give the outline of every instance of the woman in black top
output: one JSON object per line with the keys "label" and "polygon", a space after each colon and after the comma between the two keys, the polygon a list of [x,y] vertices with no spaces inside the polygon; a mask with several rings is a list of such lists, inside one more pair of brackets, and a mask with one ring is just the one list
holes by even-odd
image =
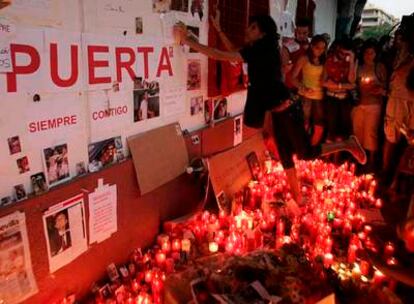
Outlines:
{"label": "woman in black top", "polygon": [[[294,154],[303,159],[310,159],[344,150],[348,151],[361,163],[366,163],[366,155],[355,137],[351,136],[348,140],[342,142],[315,146],[311,146],[309,137],[305,129],[300,104],[291,99],[289,90],[282,81],[281,60],[279,45],[279,37],[276,24],[269,15],[253,16],[245,33],[245,45],[240,51],[223,51],[200,44],[187,35],[186,27],[182,24],[176,25],[175,30],[181,42],[198,51],[216,60],[246,62],[248,66],[248,72],[249,84],[247,92],[247,98],[244,111],[244,124],[249,127],[256,128],[262,128],[266,111],[272,111],[273,129],[281,162],[286,172],[293,197],[300,204],[302,199],[293,159]],[[221,31],[219,35],[225,35]]]}

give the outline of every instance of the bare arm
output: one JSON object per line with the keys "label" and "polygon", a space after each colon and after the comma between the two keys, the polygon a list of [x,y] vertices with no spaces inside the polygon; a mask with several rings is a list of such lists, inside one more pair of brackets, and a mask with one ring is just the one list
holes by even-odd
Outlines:
{"label": "bare arm", "polygon": [[350,52],[350,67],[348,77],[348,82],[351,84],[355,84],[357,75],[357,62],[355,58],[355,56],[353,52]]}
{"label": "bare arm", "polygon": [[220,39],[227,51],[237,51],[237,49],[234,45],[228,38],[226,34],[222,31],[218,32],[218,34]]}
{"label": "bare arm", "polygon": [[220,21],[219,17],[220,15],[218,11],[216,11],[216,17],[214,18],[211,16],[210,18],[212,26],[214,27],[217,32],[219,38],[227,51],[237,51],[237,50],[233,43],[229,40],[227,36],[222,30],[220,25]]}
{"label": "bare arm", "polygon": [[182,40],[182,42],[190,47],[195,50],[211,58],[216,60],[227,61],[234,61],[243,62],[243,59],[240,53],[235,51],[220,51],[220,50],[203,45],[191,39],[187,38],[186,38]]}
{"label": "bare arm", "polygon": [[303,56],[299,58],[299,59],[295,64],[292,70],[290,82],[297,88],[301,88],[299,87],[303,86],[298,77],[299,77],[300,73],[302,70],[305,64],[306,64],[307,58],[306,56]]}

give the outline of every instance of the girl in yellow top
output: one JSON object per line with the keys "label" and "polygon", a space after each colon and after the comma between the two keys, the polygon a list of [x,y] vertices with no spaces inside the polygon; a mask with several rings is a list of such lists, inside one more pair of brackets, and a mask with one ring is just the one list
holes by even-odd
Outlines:
{"label": "girl in yellow top", "polygon": [[309,131],[312,122],[314,128],[311,143],[313,145],[317,145],[321,141],[323,134],[323,128],[324,116],[322,102],[324,96],[322,84],[324,64],[326,60],[327,41],[325,39],[323,35],[317,35],[312,38],[310,47],[306,55],[300,57],[293,68],[291,81],[294,86],[298,89],[298,93],[301,98],[303,106],[305,124],[305,128]]}

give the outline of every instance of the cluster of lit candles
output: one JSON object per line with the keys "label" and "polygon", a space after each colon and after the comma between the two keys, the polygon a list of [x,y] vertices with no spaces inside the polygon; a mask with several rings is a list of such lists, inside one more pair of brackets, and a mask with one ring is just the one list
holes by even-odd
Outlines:
{"label": "cluster of lit candles", "polygon": [[[357,282],[379,284],[385,281],[385,276],[368,261],[359,256],[359,252],[367,248],[375,252],[380,252],[370,237],[371,227],[365,223],[365,218],[360,212],[360,208],[380,208],[382,204],[375,196],[376,182],[371,175],[355,176],[354,165],[345,164],[339,167],[319,160],[309,161],[296,161],[296,166],[302,182],[302,193],[306,200],[299,216],[283,213],[281,207],[274,207],[275,200],[287,201],[291,198],[283,169],[279,163],[269,160],[265,164],[258,181],[253,181],[246,186],[244,200],[234,200],[231,215],[222,210],[217,214],[206,211],[198,214],[185,223],[176,225],[164,225],[164,233],[158,236],[156,245],[144,254],[135,254],[134,259],[138,271],[129,282],[124,283],[126,292],[126,303],[146,304],[163,302],[163,291],[165,279],[170,273],[184,269],[190,260],[204,255],[222,253],[233,255],[241,255],[260,248],[277,249],[286,243],[293,242],[303,247],[310,261],[322,258],[324,267],[334,270],[341,279],[357,279]],[[388,263],[397,263],[394,257],[394,244],[388,243],[383,250]],[[108,303],[100,301],[99,297],[96,302]]]}

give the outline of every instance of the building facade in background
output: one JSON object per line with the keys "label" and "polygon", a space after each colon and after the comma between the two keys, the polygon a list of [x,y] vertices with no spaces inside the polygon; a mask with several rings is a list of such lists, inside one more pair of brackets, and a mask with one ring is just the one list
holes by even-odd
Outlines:
{"label": "building facade in background", "polygon": [[392,26],[398,22],[398,19],[396,18],[392,15],[386,12],[382,9],[381,8],[370,3],[368,3],[365,7],[362,14],[361,26],[361,30],[363,31],[370,28],[384,25],[388,25]]}

